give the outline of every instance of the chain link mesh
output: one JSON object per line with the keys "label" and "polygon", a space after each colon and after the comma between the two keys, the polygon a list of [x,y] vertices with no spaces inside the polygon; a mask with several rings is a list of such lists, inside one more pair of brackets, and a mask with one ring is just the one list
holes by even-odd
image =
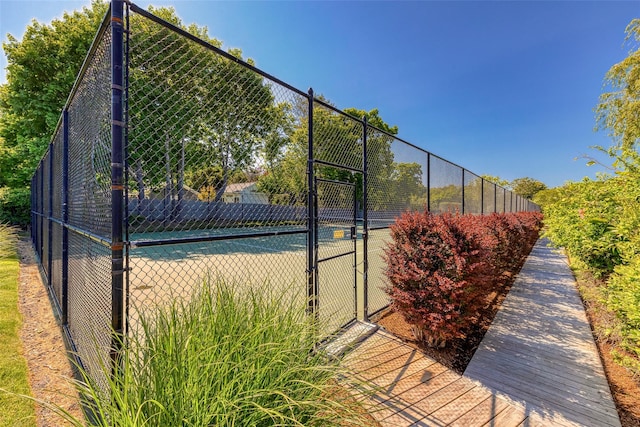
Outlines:
{"label": "chain link mesh", "polygon": [[483,213],[487,214],[496,212],[496,196],[497,186],[493,183],[483,179]]}
{"label": "chain link mesh", "polygon": [[430,155],[430,190],[429,198],[430,204],[429,211],[435,213],[452,212],[462,212],[463,194],[462,187],[463,169],[451,163],[436,156]]}
{"label": "chain link mesh", "polygon": [[324,178],[354,183],[362,177],[345,168],[349,168],[359,171],[363,171],[363,147],[364,127],[362,121],[330,107],[316,103],[313,112],[313,152],[315,160],[342,166],[343,168],[333,168],[329,166],[320,166],[315,176]]}
{"label": "chain link mesh", "polygon": [[503,213],[505,210],[505,195],[506,191],[504,188],[500,187],[496,187],[496,212],[499,213]]}
{"label": "chain link mesh", "polygon": [[111,46],[111,33],[108,27],[97,46],[93,57],[68,106],[69,160],[69,223],[78,229],[69,231],[68,324],[81,359],[91,376],[106,388],[104,367],[109,367],[109,350],[111,341],[111,249],[104,244],[94,241],[89,235],[94,235],[110,241],[111,235],[111,66],[110,58]]}
{"label": "chain link mesh", "polygon": [[43,184],[44,191],[42,196],[43,202],[43,217],[42,226],[42,248],[41,259],[43,270],[47,280],[50,276],[48,257],[50,252],[50,235],[49,231],[50,225],[50,220],[48,220],[49,213],[50,199],[49,190],[51,185],[50,178],[50,160],[51,152],[47,152],[42,162]]}
{"label": "chain link mesh", "polygon": [[96,50],[93,60],[86,71],[68,107],[69,127],[69,171],[69,223],[72,225],[107,239],[111,238],[111,132],[110,43],[110,31],[106,31]]}
{"label": "chain link mesh", "polygon": [[318,286],[319,316],[322,325],[329,333],[355,318],[355,240],[356,236],[351,234],[356,232],[356,188],[354,184],[330,181],[318,181],[316,185],[318,213],[318,272],[317,276]]}
{"label": "chain link mesh", "polygon": [[128,222],[131,245],[129,252],[130,326],[133,331],[139,311],[178,298],[189,298],[205,280],[226,280],[247,284],[267,283],[272,289],[294,293],[303,309],[306,296],[307,196],[306,172],[308,151],[308,102],[306,97],[237,63],[231,59],[141,15],[133,14],[130,21],[129,64],[129,135],[127,160]]}
{"label": "chain link mesh", "polygon": [[482,213],[482,199],[483,195],[482,178],[470,172],[466,171],[464,173],[464,213],[478,214]]}
{"label": "chain link mesh", "polygon": [[89,375],[106,391],[107,387],[105,370],[110,372],[109,352],[111,341],[111,252],[109,248],[73,231],[69,231],[69,242],[68,323],[70,332],[81,359]]}
{"label": "chain link mesh", "polygon": [[53,157],[52,184],[52,217],[57,221],[51,222],[52,232],[52,237],[50,245],[50,249],[52,253],[51,260],[50,282],[56,299],[59,305],[62,300],[62,226],[59,221],[62,221],[62,173],[63,143],[63,128],[59,126],[53,139],[52,152]]}

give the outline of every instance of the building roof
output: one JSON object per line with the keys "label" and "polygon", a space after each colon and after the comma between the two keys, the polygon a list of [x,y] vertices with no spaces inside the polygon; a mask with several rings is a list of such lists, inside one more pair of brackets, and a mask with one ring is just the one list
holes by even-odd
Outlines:
{"label": "building roof", "polygon": [[247,182],[245,183],[240,183],[228,184],[225,190],[225,194],[228,193],[239,193],[256,184],[256,182]]}

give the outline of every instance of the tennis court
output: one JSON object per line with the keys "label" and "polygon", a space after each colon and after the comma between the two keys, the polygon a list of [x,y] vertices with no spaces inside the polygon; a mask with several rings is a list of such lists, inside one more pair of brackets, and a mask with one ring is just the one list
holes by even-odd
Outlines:
{"label": "tennis court", "polygon": [[[179,298],[188,300],[195,290],[208,278],[213,280],[220,278],[240,284],[260,284],[265,283],[277,293],[289,292],[288,299],[298,301],[303,308],[307,298],[307,231],[301,227],[284,226],[282,227],[222,228],[211,230],[199,230],[147,233],[131,235],[132,247],[129,252],[129,286],[132,320],[136,312],[172,301]],[[362,226],[358,227],[356,241],[352,240],[350,227],[323,224],[318,231],[318,258],[327,260],[318,263],[318,287],[319,317],[328,334],[356,316],[356,305],[359,313],[364,311]],[[375,307],[387,305],[387,298],[382,289],[382,250],[385,240],[377,236],[388,235],[388,231],[382,230],[370,233],[369,252],[369,303]],[[167,242],[176,239],[217,239],[225,236],[232,238],[223,240],[209,240],[147,246],[145,242],[156,241]],[[250,237],[261,233],[275,233],[279,234]],[[358,283],[358,306],[354,288]]]}

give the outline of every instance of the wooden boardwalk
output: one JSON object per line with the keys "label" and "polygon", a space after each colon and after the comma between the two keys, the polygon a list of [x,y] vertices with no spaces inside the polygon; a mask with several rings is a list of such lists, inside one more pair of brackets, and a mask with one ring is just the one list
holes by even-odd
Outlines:
{"label": "wooden boardwalk", "polygon": [[562,256],[548,248],[541,240],[533,250],[491,327],[463,376],[456,374],[385,331],[378,330],[345,357],[344,364],[354,371],[354,379],[367,381],[356,387],[362,391],[360,397],[381,426],[459,426],[463,427],[486,426],[505,427],[528,426],[620,426],[618,418],[573,278]]}
{"label": "wooden boardwalk", "polygon": [[481,385],[450,370],[385,331],[379,330],[344,358],[345,365],[354,371],[355,380],[362,380],[364,383],[353,387],[363,392],[359,395],[364,402],[370,414],[384,427],[419,426],[446,426],[471,427],[488,425],[497,426],[519,426],[528,419],[525,409],[510,403]]}
{"label": "wooden boardwalk", "polygon": [[540,240],[533,250],[480,346],[465,372],[466,377],[476,380],[500,395],[526,408],[528,413],[552,420],[559,425],[619,426],[620,422],[575,282],[564,255],[546,246],[546,241]]}

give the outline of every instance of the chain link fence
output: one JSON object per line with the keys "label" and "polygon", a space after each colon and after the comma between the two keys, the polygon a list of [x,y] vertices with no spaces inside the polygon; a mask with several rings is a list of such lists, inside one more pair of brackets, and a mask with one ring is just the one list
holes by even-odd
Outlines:
{"label": "chain link fence", "polygon": [[95,39],[62,115],[48,150],[32,179],[32,240],[62,323],[77,356],[92,377],[104,383],[104,368],[118,351],[119,339],[138,332],[140,315],[177,299],[188,300],[204,282],[221,280],[268,286],[274,293],[290,295],[304,310],[318,318],[326,336],[357,319],[365,320],[390,304],[385,292],[384,249],[390,238],[389,226],[405,211],[488,213],[538,209],[533,203],[458,166],[367,123],[366,118],[353,117],[313,95],[293,87],[243,61],[235,52],[225,52],[202,32],[180,28],[131,4],[114,1]]}

